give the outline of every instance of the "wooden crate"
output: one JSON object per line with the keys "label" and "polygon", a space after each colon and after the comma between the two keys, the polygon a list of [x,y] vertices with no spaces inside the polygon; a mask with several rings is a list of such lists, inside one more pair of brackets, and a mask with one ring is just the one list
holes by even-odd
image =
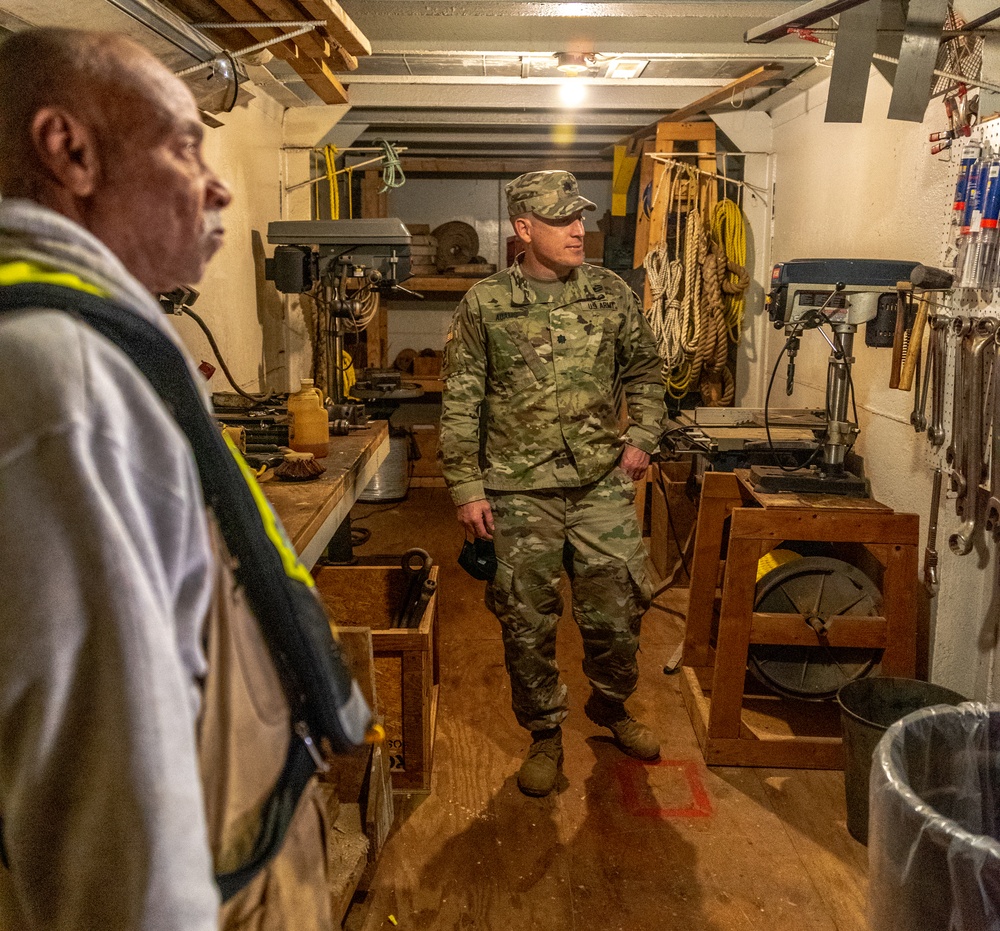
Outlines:
{"label": "wooden crate", "polygon": [[[664,579],[672,575],[680,560],[682,551],[686,560],[689,555],[689,543],[693,543],[692,533],[697,517],[697,505],[688,495],[687,482],[691,469],[691,462],[661,462],[652,467],[653,478],[649,492],[650,498],[650,532],[649,549],[651,560],[660,579]],[[687,578],[682,570],[678,580],[686,584]]]}
{"label": "wooden crate", "polygon": [[420,458],[413,462],[411,476],[413,478],[441,477],[443,473],[440,455],[440,426],[436,424],[413,424],[411,429],[420,453]]}
{"label": "wooden crate", "polygon": [[[334,627],[353,626],[370,628],[375,670],[375,711],[382,718],[386,733],[385,748],[389,756],[393,790],[428,790],[430,786],[439,677],[437,639],[437,592],[432,596],[425,609],[419,627],[407,629],[390,627],[407,590],[409,578],[400,566],[370,565],[318,566],[313,572],[319,593],[328,607]],[[438,566],[433,566],[430,577],[437,582]]]}

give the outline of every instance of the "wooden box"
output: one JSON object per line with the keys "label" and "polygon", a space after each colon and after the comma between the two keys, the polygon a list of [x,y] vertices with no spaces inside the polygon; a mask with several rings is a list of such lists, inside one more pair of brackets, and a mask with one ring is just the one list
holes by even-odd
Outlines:
{"label": "wooden box", "polygon": [[[660,579],[664,579],[671,575],[682,559],[687,560],[697,515],[697,505],[688,495],[687,482],[691,469],[691,462],[661,462],[651,467],[652,477],[650,490],[650,534],[649,549],[651,560]],[[686,575],[681,574],[681,580],[686,582]]]}
{"label": "wooden box", "polygon": [[410,427],[421,457],[412,463],[411,478],[417,478],[441,477],[444,473],[440,456],[440,429],[438,424],[415,424]]}
{"label": "wooden box", "polygon": [[[386,730],[385,748],[389,756],[393,790],[428,790],[430,785],[439,677],[437,639],[437,592],[428,601],[417,628],[395,628],[391,626],[405,597],[409,582],[409,575],[397,565],[353,565],[349,566],[317,566],[313,572],[318,590],[329,610],[333,627],[356,626],[370,628],[375,670],[375,710]],[[433,566],[429,577],[437,583],[439,567]]]}
{"label": "wooden box", "polygon": [[443,353],[436,351],[433,355],[420,353],[413,359],[413,374],[417,377],[435,377],[440,376],[441,372],[442,359]]}
{"label": "wooden box", "polygon": [[603,265],[604,259],[604,234],[599,231],[585,231],[585,261],[590,264]]}

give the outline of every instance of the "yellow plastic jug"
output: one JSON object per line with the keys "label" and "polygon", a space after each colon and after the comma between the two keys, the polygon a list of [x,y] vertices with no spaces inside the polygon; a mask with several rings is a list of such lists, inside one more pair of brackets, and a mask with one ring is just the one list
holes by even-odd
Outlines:
{"label": "yellow plastic jug", "polygon": [[329,417],[319,390],[314,387],[313,379],[302,379],[300,390],[290,395],[287,403],[289,419],[289,447],[296,451],[312,453],[317,460],[327,456],[330,448],[329,429]]}

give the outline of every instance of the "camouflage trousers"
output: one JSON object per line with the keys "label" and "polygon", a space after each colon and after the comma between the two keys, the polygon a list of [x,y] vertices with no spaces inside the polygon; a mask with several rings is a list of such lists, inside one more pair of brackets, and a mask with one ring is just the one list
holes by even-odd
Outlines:
{"label": "camouflage trousers", "polygon": [[582,634],[585,654],[583,668],[594,690],[610,699],[624,701],[635,689],[638,677],[637,656],[641,618],[650,601],[651,587],[645,568],[645,552],[634,508],[635,484],[617,467],[599,481],[585,487],[525,492],[487,492],[495,520],[494,540],[499,569],[486,590],[486,605],[501,622],[506,664],[512,687],[512,706],[518,722],[530,731],[552,728],[563,721],[567,713],[567,689],[560,680],[556,657],[556,630],[563,608],[561,578],[564,568],[570,580],[574,618]]}

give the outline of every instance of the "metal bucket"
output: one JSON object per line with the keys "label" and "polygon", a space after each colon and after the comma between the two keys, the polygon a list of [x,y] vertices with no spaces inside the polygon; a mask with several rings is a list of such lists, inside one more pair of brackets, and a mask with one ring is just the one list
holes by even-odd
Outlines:
{"label": "metal bucket", "polygon": [[947,688],[918,680],[873,676],[849,682],[838,690],[837,699],[840,708],[845,756],[845,787],[847,811],[847,825],[850,835],[865,845],[868,839],[869,785],[872,755],[881,737],[890,726],[912,712],[937,704],[954,705],[967,701],[965,697]]}
{"label": "metal bucket", "polygon": [[410,441],[409,436],[405,435],[390,435],[390,446],[388,454],[379,467],[376,473],[357,500],[364,503],[401,501],[406,497],[410,481],[409,458]]}

